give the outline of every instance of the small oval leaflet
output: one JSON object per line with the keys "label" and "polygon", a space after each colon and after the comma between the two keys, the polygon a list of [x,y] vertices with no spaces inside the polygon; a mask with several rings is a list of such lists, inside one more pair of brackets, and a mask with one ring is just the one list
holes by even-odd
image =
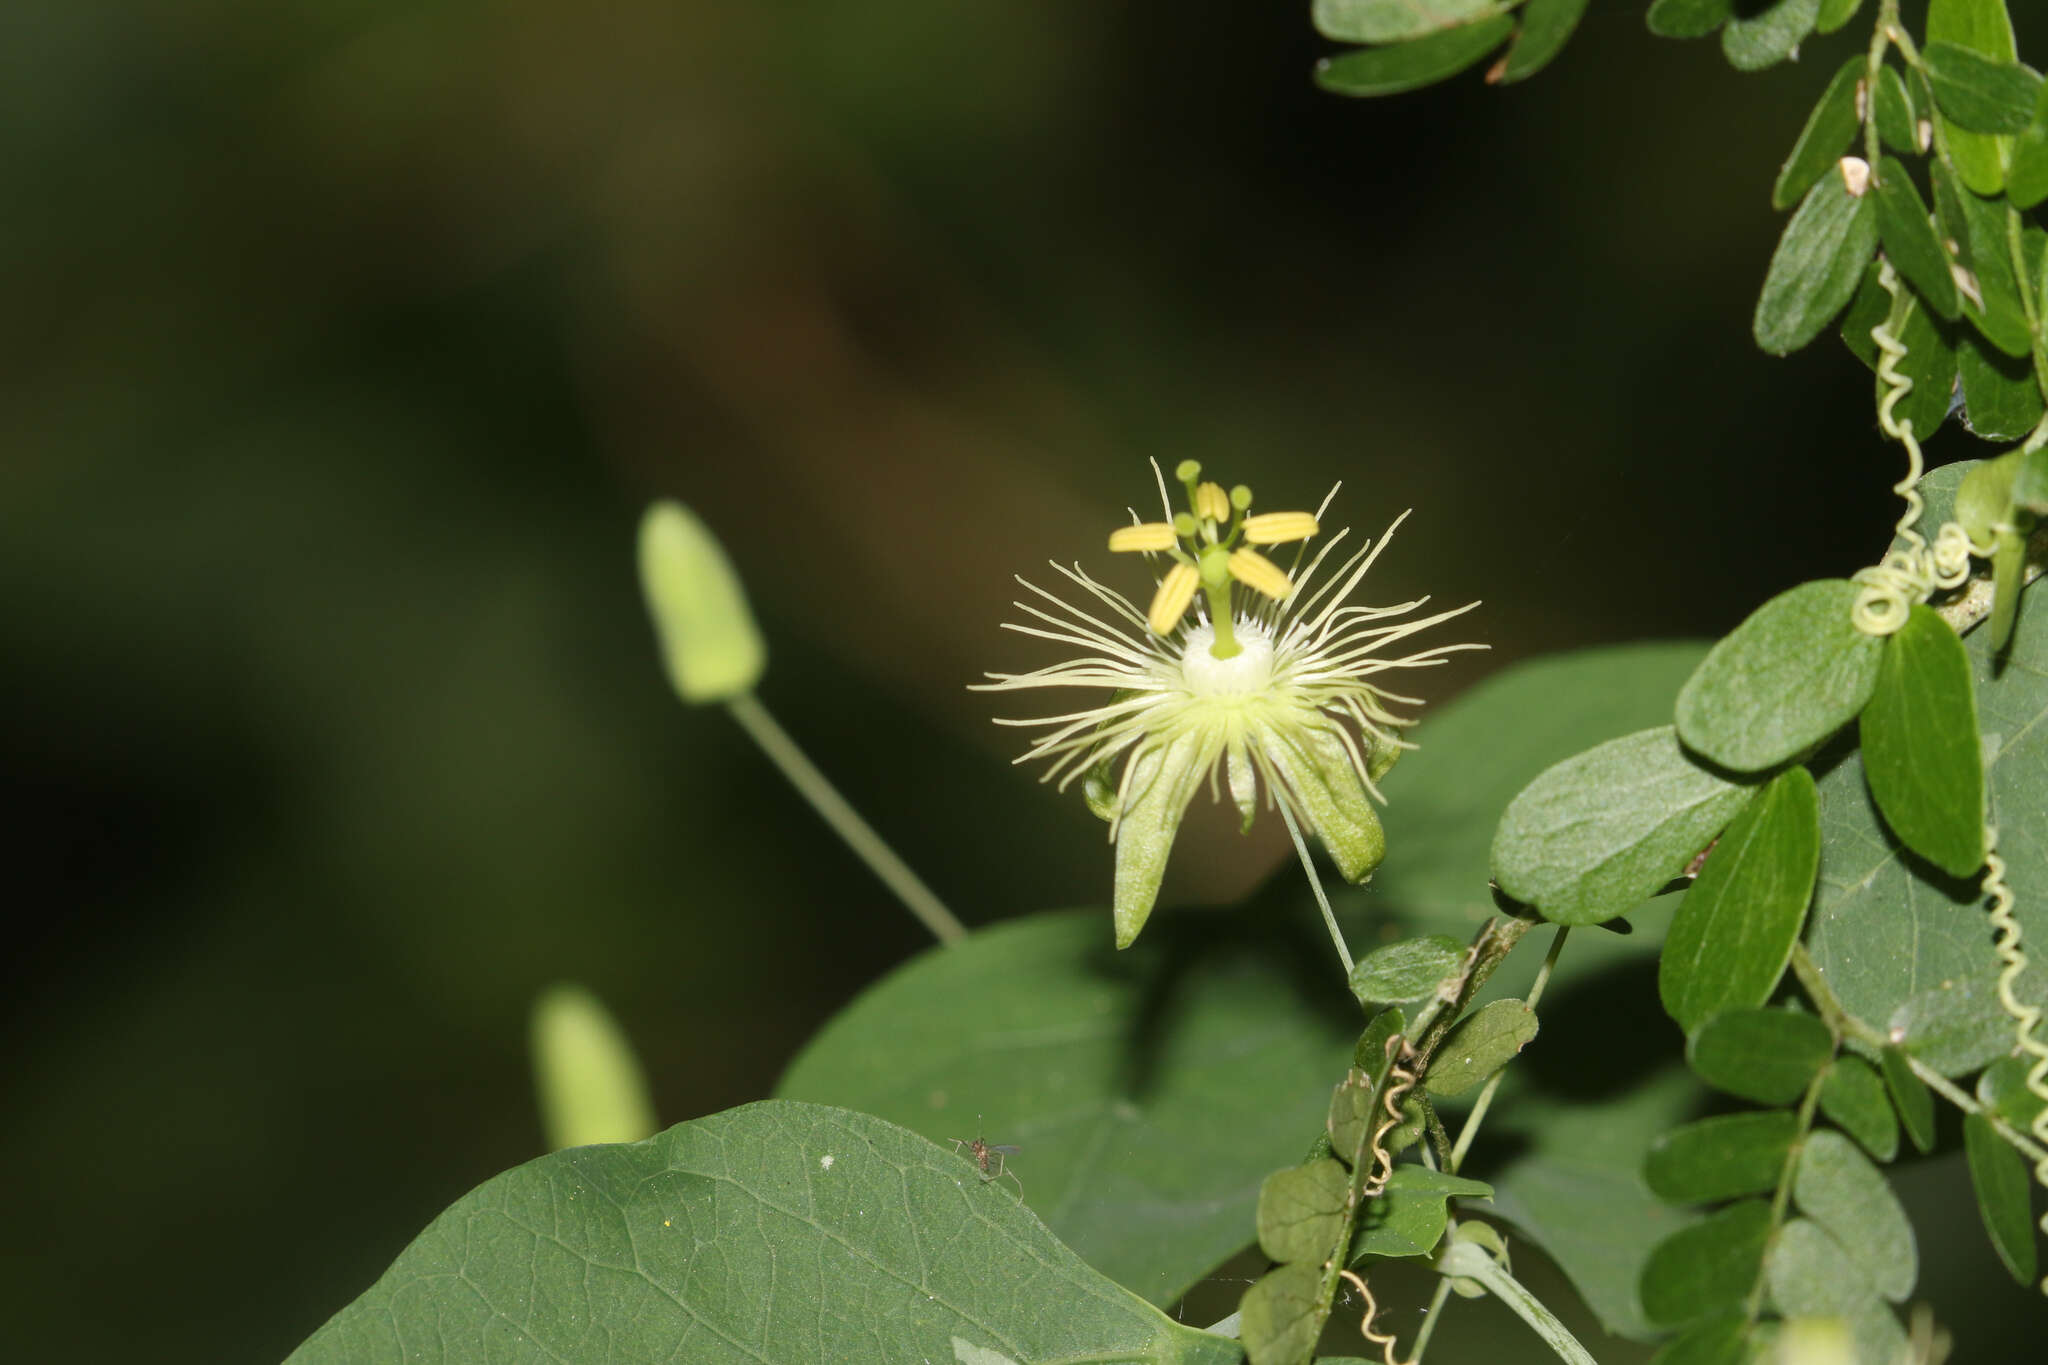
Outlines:
{"label": "small oval leaflet", "polygon": [[1896,1303],[1909,1296],[1917,1276],[1917,1252],[1911,1224],[1886,1179],[1849,1139],[1831,1130],[1819,1129],[1807,1134],[1792,1188],[1799,1209],[1833,1236],[1881,1295]]}
{"label": "small oval leaflet", "polygon": [[1679,737],[1708,760],[1740,773],[1768,769],[1825,740],[1859,713],[1875,684],[1884,641],[1856,629],[1850,614],[1860,589],[1848,580],[1830,579],[1804,583],[1770,599],[1713,648],[1680,692],[1676,714]]}
{"label": "small oval leaflet", "polygon": [[1512,13],[1496,13],[1465,26],[1447,29],[1399,44],[1356,51],[1318,62],[1314,72],[1318,85],[1332,93],[1357,96],[1387,95],[1419,88],[1453,76],[1480,61],[1510,36],[1516,23]]}
{"label": "small oval leaflet", "polygon": [[1789,222],[1774,253],[1752,322],[1757,345],[1771,354],[1786,355],[1807,345],[1849,301],[1877,244],[1878,230],[1869,195],[1852,197],[1841,176],[1829,174],[1816,181]]}
{"label": "small oval leaflet", "polygon": [[1275,1262],[1320,1261],[1328,1257],[1341,1231],[1350,1173],[1337,1160],[1326,1158],[1273,1173],[1261,1184],[1256,1221],[1260,1248]]}
{"label": "small oval leaflet", "polygon": [[1674,1203],[1711,1203],[1774,1190],[1798,1127],[1793,1113],[1784,1109],[1716,1116],[1691,1123],[1656,1138],[1644,1163],[1644,1180],[1658,1197]]}
{"label": "small oval leaflet", "polygon": [[1823,174],[1832,169],[1858,127],[1857,92],[1866,67],[1866,58],[1860,54],[1843,63],[1811,112],[1777,178],[1772,193],[1773,208],[1781,210],[1792,208]]}
{"label": "small oval leaflet", "polygon": [[1879,1361],[1900,1360],[1907,1341],[1894,1316],[1838,1242],[1828,1232],[1807,1218],[1793,1218],[1783,1226],[1771,1247],[1766,1273],[1772,1300],[1780,1311],[1791,1317],[1840,1317],[1848,1320],[1855,1345],[1852,1359]]}
{"label": "small oval leaflet", "polygon": [[1885,157],[1880,165],[1873,193],[1877,221],[1885,254],[1918,296],[1946,321],[1959,317],[1960,300],[1951,268],[1952,261],[1937,236],[1927,208],[1904,165],[1895,157]]}
{"label": "small oval leaflet", "polygon": [[1831,1057],[1835,1041],[1827,1026],[1814,1016],[1782,1008],[1732,1009],[1713,1016],[1693,1030],[1687,1042],[1687,1063],[1707,1083],[1724,1092],[1767,1105],[1785,1105],[1797,1100]]}
{"label": "small oval leaflet", "polygon": [[1667,1327],[1678,1327],[1740,1307],[1755,1280],[1770,1230],[1770,1206],[1766,1201],[1753,1199],[1734,1204],[1667,1237],[1652,1250],[1642,1270],[1639,1289],[1644,1312],[1652,1323]]}
{"label": "small oval leaflet", "polygon": [[1882,1078],[1871,1064],[1855,1056],[1838,1056],[1823,1084],[1819,1099],[1822,1114],[1845,1131],[1877,1160],[1889,1163],[1897,1153],[1898,1123]]}
{"label": "small oval leaflet", "polygon": [[1933,1100],[1927,1086],[1915,1075],[1905,1054],[1898,1047],[1888,1046],[1880,1051],[1880,1064],[1884,1081],[1907,1134],[1917,1149],[1924,1153],[1931,1150],[1935,1137]]}
{"label": "small oval leaflet", "polygon": [[1451,1030],[1436,1051],[1424,1082],[1428,1092],[1437,1097],[1454,1097],[1481,1083],[1511,1061],[1537,1034],[1539,1026],[1536,1014],[1521,1000],[1495,1000],[1466,1017]]}
{"label": "small oval leaflet", "polygon": [[1370,1006],[1417,1001],[1430,997],[1442,983],[1456,975],[1463,963],[1466,949],[1459,941],[1446,935],[1426,935],[1394,942],[1365,955],[1355,963],[1350,978],[1351,991],[1361,1003]]}
{"label": "small oval leaflet", "polygon": [[1976,1201],[1986,1232],[2002,1263],[2022,1287],[2032,1286],[2038,1266],[2031,1215],[2029,1174],[2022,1156],[1999,1136],[1988,1119],[1979,1114],[1969,1114],[1963,1119],[1966,1151]]}

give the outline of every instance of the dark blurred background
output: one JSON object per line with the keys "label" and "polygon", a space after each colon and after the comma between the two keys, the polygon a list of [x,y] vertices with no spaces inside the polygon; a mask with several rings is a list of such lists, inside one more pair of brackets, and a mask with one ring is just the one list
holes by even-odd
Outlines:
{"label": "dark blurred background", "polygon": [[[922,940],[718,711],[685,711],[664,688],[636,592],[630,536],[646,499],[682,496],[723,535],[772,643],[764,700],[970,923],[1107,898],[1102,826],[1008,762],[1019,746],[964,683],[1049,657],[999,630],[1016,572],[1075,557],[1139,594],[1143,570],[1100,555],[1105,530],[1154,498],[1146,459],[1199,458],[1273,507],[1312,505],[1342,477],[1335,519],[1370,532],[1414,506],[1369,595],[1486,601],[1463,625],[1495,649],[1422,680],[1433,701],[1521,656],[1601,641],[1720,632],[1779,587],[1872,560],[1885,543],[1898,457],[1875,438],[1868,375],[1831,340],[1785,362],[1753,350],[1748,315],[1779,227],[1768,188],[1826,74],[1868,33],[1859,25],[1760,77],[1729,71],[1716,45],[1651,39],[1638,0],[1599,3],[1554,69],[1515,89],[1477,80],[1372,104],[1317,94],[1306,3],[625,0],[596,7],[516,0],[12,0],[0,9],[1,220],[0,771],[16,927],[5,955],[8,1335],[24,1359],[198,1361],[277,1358],[360,1288],[450,1199],[541,1149],[523,1040],[529,1001],[549,981],[579,978],[611,1003],[645,1054],[665,1122],[759,1098],[817,1023]],[[1270,820],[1249,840],[1184,841],[1167,899],[1234,898],[1282,857]],[[1974,453],[1949,431],[1934,458]]]}

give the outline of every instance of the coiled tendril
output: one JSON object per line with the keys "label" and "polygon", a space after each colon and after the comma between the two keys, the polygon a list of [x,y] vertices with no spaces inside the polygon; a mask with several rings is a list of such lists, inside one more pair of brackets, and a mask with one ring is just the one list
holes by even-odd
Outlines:
{"label": "coiled tendril", "polygon": [[[1384,1137],[1401,1122],[1400,1104],[1417,1080],[1417,1074],[1406,1065],[1412,1054],[1405,1039],[1397,1033],[1387,1041],[1387,1054],[1392,1064],[1382,1094],[1382,1103],[1386,1116],[1375,1128],[1369,1144],[1372,1164],[1368,1178],[1361,1187],[1361,1196],[1368,1199],[1376,1198],[1385,1190],[1392,1173],[1392,1157],[1384,1145]],[[1401,1056],[1395,1058],[1397,1048]]]}
{"label": "coiled tendril", "polygon": [[[1971,554],[1990,555],[1991,546],[1974,546],[1961,524],[1950,520],[1940,527],[1932,545],[1914,528],[1925,506],[1916,488],[1924,470],[1924,459],[1910,419],[1897,419],[1895,409],[1914,387],[1914,381],[1896,368],[1909,349],[1891,330],[1889,316],[1870,331],[1879,353],[1877,375],[1884,388],[1876,410],[1881,431],[1905,447],[1909,468],[1894,490],[1907,505],[1895,528],[1897,536],[1907,542],[1907,548],[1894,548],[1877,564],[1852,575],[1863,587],[1852,609],[1852,621],[1861,632],[1882,636],[1896,632],[1905,623],[1912,605],[1925,600],[1937,589],[1958,587],[1969,578]],[[1880,284],[1896,301],[1900,281],[1889,261],[1880,265]]]}
{"label": "coiled tendril", "polygon": [[[2026,1089],[2043,1103],[2030,1126],[2031,1136],[2048,1148],[2048,1043],[2035,1035],[2044,1013],[2042,1009],[2019,1000],[2012,984],[2029,963],[2020,941],[2021,929],[2013,913],[2015,898],[2005,879],[2005,862],[1995,851],[1987,854],[1982,891],[1990,899],[1989,916],[1995,934],[1994,948],[2003,964],[1996,984],[2001,1008],[2015,1021],[2015,1040],[2020,1050],[2035,1059],[2026,1076]],[[2048,1156],[2043,1156],[2032,1168],[2036,1181],[2048,1188]],[[1986,828],[1986,848],[1995,848],[1997,830]],[[2048,1212],[2037,1223],[2044,1235],[2048,1235]],[[2048,1295],[2048,1276],[2039,1285],[2043,1293]]]}
{"label": "coiled tendril", "polygon": [[1396,1336],[1392,1333],[1383,1333],[1373,1330],[1379,1308],[1365,1278],[1350,1269],[1339,1271],[1341,1278],[1349,1282],[1365,1300],[1365,1312],[1360,1325],[1360,1332],[1367,1342],[1381,1348],[1383,1365],[1404,1365],[1395,1359]]}

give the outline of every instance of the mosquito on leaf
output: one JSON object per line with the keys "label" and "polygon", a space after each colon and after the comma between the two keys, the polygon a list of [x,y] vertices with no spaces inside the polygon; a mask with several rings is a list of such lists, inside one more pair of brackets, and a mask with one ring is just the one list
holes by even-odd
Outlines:
{"label": "mosquito on leaf", "polygon": [[981,1135],[981,1116],[977,1115],[977,1135],[973,1140],[952,1139],[956,1152],[964,1148],[978,1166],[982,1183],[988,1183],[1006,1176],[1016,1184],[1020,1200],[1022,1196],[1021,1180],[1006,1168],[1006,1156],[1018,1154],[1021,1149],[1014,1144],[987,1144]]}

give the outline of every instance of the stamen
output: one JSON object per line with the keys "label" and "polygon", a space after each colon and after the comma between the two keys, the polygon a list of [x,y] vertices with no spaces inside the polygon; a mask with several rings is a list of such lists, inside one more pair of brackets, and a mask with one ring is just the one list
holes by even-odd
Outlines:
{"label": "stamen", "polygon": [[1277,512],[1253,515],[1246,518],[1243,527],[1247,542],[1257,545],[1272,545],[1302,540],[1319,534],[1319,524],[1314,515],[1304,512]]}
{"label": "stamen", "polygon": [[1186,612],[1199,582],[1199,573],[1192,564],[1175,563],[1162,580],[1150,607],[1147,624],[1155,634],[1164,635],[1172,631]]}
{"label": "stamen", "polygon": [[1164,523],[1142,523],[1116,529],[1109,537],[1108,547],[1111,552],[1156,552],[1171,549],[1177,540],[1174,526]]}
{"label": "stamen", "polygon": [[1240,549],[1229,555],[1228,566],[1231,576],[1267,597],[1277,600],[1285,599],[1292,592],[1292,585],[1284,571],[1262,555],[1248,549]]}
{"label": "stamen", "polygon": [[1198,517],[1221,524],[1229,522],[1231,511],[1228,496],[1219,484],[1212,482],[1203,482],[1196,488],[1195,513]]}

